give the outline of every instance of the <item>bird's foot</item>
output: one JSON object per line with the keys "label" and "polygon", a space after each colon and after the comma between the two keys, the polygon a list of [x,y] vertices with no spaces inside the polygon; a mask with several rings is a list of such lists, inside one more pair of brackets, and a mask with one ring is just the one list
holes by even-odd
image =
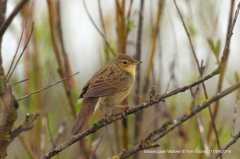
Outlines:
{"label": "bird's foot", "polygon": [[105,111],[100,108],[100,109],[104,114],[108,122],[109,122],[109,116]]}
{"label": "bird's foot", "polygon": [[[122,110],[123,116],[126,118],[124,111],[124,110],[126,107],[131,108],[135,107],[133,106],[127,105],[121,106],[123,105],[112,105],[115,107],[120,107]],[[136,115],[136,112],[135,113]]]}

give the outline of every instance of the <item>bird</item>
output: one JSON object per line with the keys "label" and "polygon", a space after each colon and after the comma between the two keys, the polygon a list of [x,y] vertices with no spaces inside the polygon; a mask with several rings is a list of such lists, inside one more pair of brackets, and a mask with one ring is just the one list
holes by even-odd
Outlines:
{"label": "bird", "polygon": [[76,120],[72,128],[71,135],[78,135],[91,117],[96,111],[98,109],[102,110],[108,121],[108,114],[102,109],[106,109],[114,106],[122,108],[123,115],[125,118],[124,108],[133,106],[125,105],[126,106],[116,105],[124,100],[129,93],[134,83],[135,79],[135,74],[136,66],[143,62],[134,60],[131,56],[124,54],[118,54],[114,59],[110,61],[107,65],[96,72],[92,77],[85,85],[82,89],[82,93],[80,94],[79,98],[83,98],[83,102]]}

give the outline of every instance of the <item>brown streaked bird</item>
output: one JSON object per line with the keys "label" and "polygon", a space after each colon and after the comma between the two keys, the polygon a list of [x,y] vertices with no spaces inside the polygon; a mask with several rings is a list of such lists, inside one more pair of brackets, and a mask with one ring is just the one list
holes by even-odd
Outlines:
{"label": "brown streaked bird", "polygon": [[135,77],[135,70],[137,65],[141,63],[137,61],[128,55],[124,54],[119,54],[119,55],[107,64],[107,65],[96,72],[83,88],[79,98],[84,98],[80,111],[72,129],[71,134],[76,135],[81,132],[81,131],[93,114],[98,108],[103,111],[108,120],[108,115],[102,110],[114,106],[122,108],[123,114],[124,116],[124,108],[129,107],[128,105],[122,106],[118,105],[129,93],[134,83]]}

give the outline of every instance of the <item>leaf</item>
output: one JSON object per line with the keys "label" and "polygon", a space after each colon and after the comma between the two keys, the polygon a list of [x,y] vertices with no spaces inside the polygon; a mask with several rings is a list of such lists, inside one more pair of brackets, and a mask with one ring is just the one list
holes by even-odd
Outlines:
{"label": "leaf", "polygon": [[215,52],[217,59],[219,57],[221,45],[221,41],[219,40],[218,40],[216,45]]}
{"label": "leaf", "polygon": [[215,56],[216,56],[215,53],[215,48],[213,40],[211,38],[207,38],[208,43],[211,49]]}
{"label": "leaf", "polygon": [[214,43],[212,39],[211,38],[207,38],[208,43],[210,47],[216,58],[217,59],[218,59],[220,52],[221,46],[221,42],[222,41],[218,40],[215,46]]}
{"label": "leaf", "polygon": [[239,75],[237,71],[235,71],[235,78],[236,82],[239,82]]}
{"label": "leaf", "polygon": [[73,98],[75,102],[75,104],[78,100],[79,94],[76,88],[73,88],[72,91]]}
{"label": "leaf", "polygon": [[130,30],[136,27],[136,25],[135,25],[133,20],[129,20],[129,22],[128,26],[129,30]]}

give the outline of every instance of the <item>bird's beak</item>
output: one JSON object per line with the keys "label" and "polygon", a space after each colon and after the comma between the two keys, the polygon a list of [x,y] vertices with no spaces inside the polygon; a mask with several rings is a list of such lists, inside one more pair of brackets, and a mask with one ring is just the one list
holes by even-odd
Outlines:
{"label": "bird's beak", "polygon": [[130,64],[133,65],[137,65],[143,62],[141,61],[137,61],[133,63]]}

